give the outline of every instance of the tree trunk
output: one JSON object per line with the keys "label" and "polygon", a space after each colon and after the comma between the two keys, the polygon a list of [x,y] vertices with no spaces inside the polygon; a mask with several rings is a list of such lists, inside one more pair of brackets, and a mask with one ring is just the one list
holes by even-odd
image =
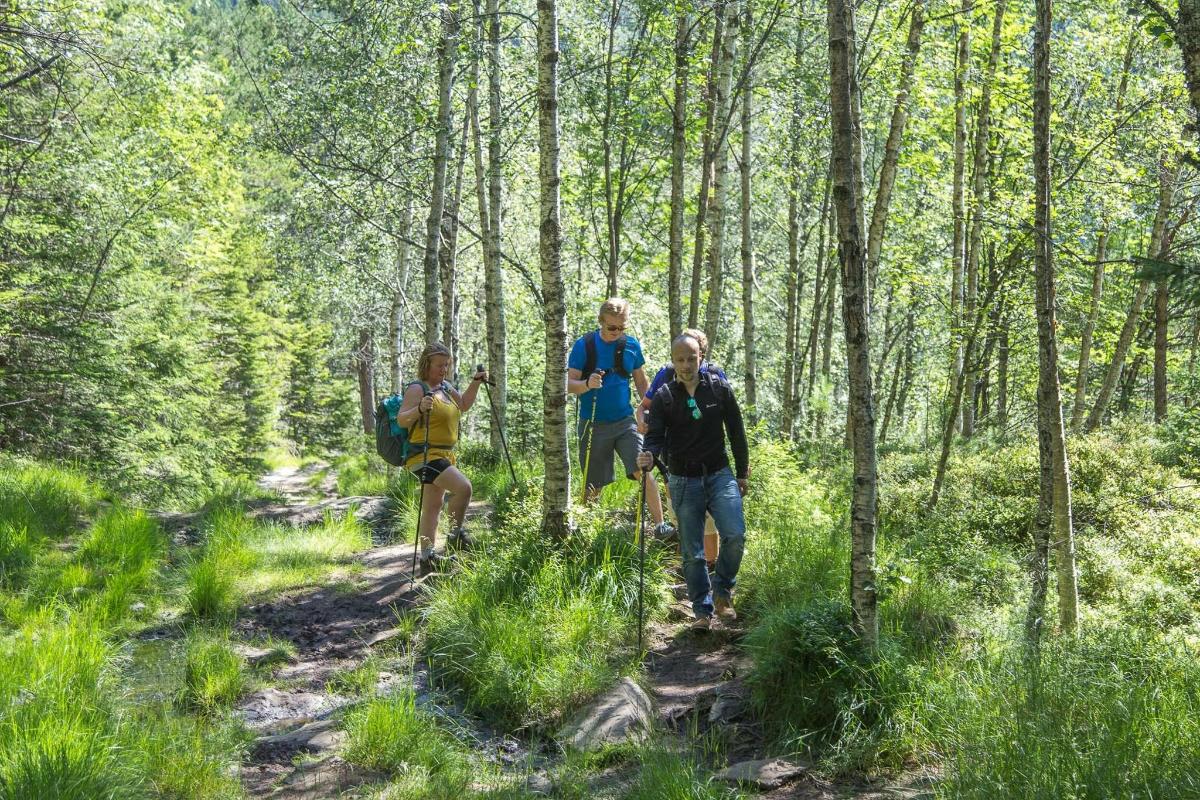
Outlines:
{"label": "tree trunk", "polygon": [[539,233],[539,251],[545,319],[545,371],[543,387],[543,440],[545,473],[543,488],[543,533],[560,542],[568,533],[568,504],[570,480],[567,433],[566,378],[567,336],[564,288],[561,272],[561,243],[557,65],[559,57],[556,0],[537,0],[538,72],[540,214]]}
{"label": "tree trunk", "polygon": [[396,241],[397,275],[396,291],[393,296],[391,311],[391,329],[389,339],[391,344],[390,367],[392,392],[399,394],[403,388],[402,359],[405,346],[404,331],[403,305],[406,296],[410,265],[410,250],[409,241],[411,234],[413,210],[411,196],[405,199],[399,221],[399,234]]}
{"label": "tree trunk", "polygon": [[[1175,35],[1180,47],[1183,58],[1184,75],[1194,115],[1200,119],[1200,0],[1179,0],[1178,17],[1175,29]],[[1197,119],[1193,119],[1192,129],[1197,130]]]}
{"label": "tree trunk", "polygon": [[1089,313],[1082,331],[1071,422],[1071,430],[1077,434],[1082,427],[1086,403],[1086,394],[1092,342],[1099,315],[1103,286],[1109,231],[1106,227],[1098,236],[1096,248],[1096,261],[1093,271]]}
{"label": "tree trunk", "polygon": [[971,0],[962,0],[962,15],[956,22],[958,33],[954,78],[955,109],[954,150],[952,194],[952,285],[950,303],[950,321],[952,361],[951,366],[951,385],[963,369],[963,308],[965,218],[964,187],[966,132],[966,113],[965,78],[969,63],[969,34],[971,15]]}
{"label": "tree trunk", "polygon": [[441,302],[443,314],[441,341],[451,350],[451,381],[455,383],[459,370],[459,302],[456,277],[458,219],[461,202],[463,177],[467,154],[467,139],[469,131],[469,120],[464,117],[462,133],[455,162],[456,166],[453,187],[446,200],[442,223],[442,246],[439,252]]}
{"label": "tree trunk", "polygon": [[671,185],[669,247],[668,309],[670,337],[672,341],[683,331],[682,294],[681,288],[683,249],[684,185],[684,170],[687,147],[686,136],[687,121],[686,106],[690,59],[690,16],[685,5],[681,4],[677,13],[674,54],[675,58],[674,92],[672,114]]}
{"label": "tree trunk", "polygon": [[[1137,287],[1101,387],[1084,426],[1084,431],[1092,431],[1101,423],[1121,373],[1122,366],[1135,336],[1145,300],[1149,292],[1150,284],[1149,280],[1140,280]],[[1151,233],[1148,254],[1151,258],[1161,258],[1166,236],[1167,223],[1179,170],[1179,164],[1171,168],[1165,160],[1160,163],[1160,186],[1159,201]]]}
{"label": "tree trunk", "polygon": [[[1081,335],[1080,354],[1072,413],[1071,426],[1072,432],[1079,433],[1083,425],[1086,408],[1086,396],[1092,343],[1096,324],[1099,316],[1107,254],[1107,245],[1112,225],[1106,215],[1097,240],[1096,261],[1094,267],[1090,310]],[[1131,25],[1123,62],[1121,77],[1118,87],[1112,116],[1113,120],[1119,120],[1122,113],[1132,62],[1133,50],[1138,37],[1138,25]]]}
{"label": "tree trunk", "polygon": [[456,7],[445,1],[441,6],[442,38],[439,49],[439,82],[438,105],[430,207],[427,219],[424,267],[425,339],[427,344],[438,340],[441,312],[439,300],[439,253],[441,242],[441,226],[445,203],[445,185],[450,146],[452,87],[458,48],[459,24]]}
{"label": "tree trunk", "polygon": [[896,412],[897,426],[903,426],[905,422],[908,396],[915,379],[914,350],[915,336],[915,309],[910,305],[906,324],[907,332],[904,356],[904,366],[903,379],[897,403]]}
{"label": "tree trunk", "polygon": [[705,225],[708,217],[711,174],[715,148],[715,137],[717,117],[717,84],[720,74],[725,12],[725,0],[718,0],[714,13],[715,22],[709,69],[706,80],[705,93],[705,127],[702,139],[701,170],[701,180],[697,206],[689,305],[688,327],[696,328],[699,324],[699,308],[705,239]]}
{"label": "tree trunk", "polygon": [[620,259],[620,245],[616,211],[614,204],[612,156],[613,78],[613,61],[620,0],[611,0],[605,42],[604,81],[605,97],[604,110],[601,125],[603,163],[603,182],[605,197],[606,229],[606,247],[607,297],[615,297],[619,294],[617,281]]}
{"label": "tree trunk", "polygon": [[[990,109],[991,93],[999,58],[1006,0],[996,0],[988,62],[982,84],[976,122],[972,170],[972,199],[970,211],[971,222],[966,253],[966,292],[964,311],[966,319],[972,319],[978,299],[979,261],[986,196],[988,151],[990,136]],[[969,364],[965,382],[966,391],[963,403],[963,435],[970,438],[975,432],[975,400],[976,370]]]}
{"label": "tree trunk", "polygon": [[787,300],[785,319],[785,366],[781,431],[788,440],[793,438],[799,410],[800,390],[804,367],[803,356],[799,354],[800,320],[804,279],[801,263],[802,248],[800,244],[802,223],[807,214],[811,193],[806,197],[803,215],[800,208],[801,161],[799,157],[802,141],[800,124],[804,94],[799,88],[804,49],[803,26],[798,22],[795,38],[793,79],[797,87],[793,93],[792,116],[789,125],[789,140],[790,152],[788,160],[789,175],[788,210],[788,268],[786,284]]}
{"label": "tree trunk", "polygon": [[1000,328],[998,334],[997,357],[997,386],[996,401],[997,409],[996,424],[998,429],[1002,432],[1008,427],[1008,395],[1009,361],[1009,320],[1007,314],[1003,314],[1000,319]]}
{"label": "tree trunk", "polygon": [[1060,625],[1065,632],[1074,630],[1078,621],[1077,596],[1069,466],[1065,446],[1065,432],[1058,375],[1058,352],[1055,316],[1055,282],[1051,217],[1050,104],[1050,68],[1051,0],[1036,0],[1037,17],[1034,40],[1034,96],[1033,131],[1035,194],[1034,244],[1036,279],[1036,305],[1039,347],[1038,416],[1039,463],[1040,467],[1039,500],[1034,530],[1034,554],[1032,562],[1032,590],[1026,622],[1028,641],[1036,648],[1041,632],[1046,591],[1048,550],[1051,543],[1055,544]]}
{"label": "tree trunk", "polygon": [[369,435],[374,431],[374,413],[375,407],[373,377],[373,365],[374,361],[373,342],[370,330],[362,329],[359,333],[359,341],[354,356],[359,391],[361,420],[364,432]]}
{"label": "tree trunk", "polygon": [[[825,280],[826,288],[822,322],[823,326],[821,344],[821,374],[826,386],[830,384],[833,345],[832,338],[835,301],[838,296],[838,261],[830,257]],[[816,415],[814,422],[815,435],[819,438],[824,433],[825,413],[824,409]],[[828,220],[832,240],[834,234],[835,218],[832,208]]]}
{"label": "tree trunk", "polygon": [[921,44],[921,37],[925,19],[924,14],[925,0],[917,0],[913,5],[906,46],[907,50],[902,65],[879,177],[879,183],[872,212],[867,242],[867,264],[870,293],[873,298],[876,290],[881,250],[890,201],[895,182],[901,143],[908,116],[908,105],[916,63]]}
{"label": "tree trunk", "polygon": [[1169,303],[1168,281],[1159,281],[1156,285],[1154,312],[1155,323],[1154,328],[1154,370],[1153,377],[1154,399],[1154,419],[1156,425],[1166,421],[1168,410],[1167,375],[1168,326]]}
{"label": "tree trunk", "polygon": [[711,240],[709,252],[709,291],[704,328],[709,344],[709,352],[715,352],[720,332],[720,317],[722,308],[724,251],[729,164],[729,127],[732,81],[737,48],[740,17],[737,0],[728,0],[725,7],[726,19],[722,47],[720,77],[717,86],[717,125],[714,138],[713,179],[713,197],[708,216]]}
{"label": "tree trunk", "polygon": [[[500,252],[499,214],[494,212],[500,201],[502,184],[499,168],[501,131],[498,39],[499,35],[498,0],[488,0],[489,36],[487,45],[489,81],[489,160],[498,159],[484,168],[482,134],[478,110],[478,88],[481,84],[478,57],[474,58],[472,81],[468,91],[468,106],[473,133],[474,164],[478,210],[481,230],[484,271],[485,315],[489,378],[494,384],[490,390],[490,444],[496,451],[502,447],[501,433],[506,411],[506,354],[505,317],[503,295],[503,275]],[[483,50],[483,18],[479,13],[479,3],[475,0],[477,41]]]}
{"label": "tree trunk", "polygon": [[817,227],[818,231],[818,250],[814,272],[814,292],[813,309],[807,349],[809,354],[808,379],[803,396],[806,405],[810,404],[818,365],[818,354],[821,342],[821,326],[827,293],[832,291],[831,284],[825,277],[830,271],[827,263],[827,220],[829,212],[831,181],[827,175],[824,184],[823,198]]}
{"label": "tree trunk", "polygon": [[753,291],[755,282],[751,208],[752,108],[753,85],[752,36],[752,9],[747,3],[743,30],[744,71],[742,91],[741,123],[742,131],[740,172],[741,186],[741,245],[742,279],[743,333],[745,353],[745,393],[746,403],[752,421],[757,418],[757,404],[755,345],[756,339],[753,303]]}
{"label": "tree trunk", "polygon": [[833,182],[832,194],[838,225],[839,260],[842,268],[843,312],[847,352],[850,418],[852,427],[854,474],[851,514],[851,538],[852,544],[850,592],[854,627],[868,649],[875,650],[878,633],[875,552],[876,485],[875,422],[872,404],[870,348],[865,241],[860,208],[862,199],[856,183],[862,171],[854,143],[861,124],[854,111],[854,98],[858,92],[854,34],[853,8],[847,0],[830,0],[828,7],[831,102]]}

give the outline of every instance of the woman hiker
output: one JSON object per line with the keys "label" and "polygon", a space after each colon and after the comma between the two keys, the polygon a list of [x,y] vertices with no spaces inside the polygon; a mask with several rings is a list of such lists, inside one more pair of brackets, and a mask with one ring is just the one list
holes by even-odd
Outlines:
{"label": "woman hiker", "polygon": [[469,549],[473,542],[463,526],[465,514],[472,495],[472,483],[454,465],[456,460],[453,450],[459,438],[460,416],[474,404],[481,382],[487,379],[486,371],[477,371],[466,391],[461,394],[447,380],[451,364],[451,352],[439,342],[426,345],[419,359],[417,371],[418,380],[405,387],[401,408],[397,413],[397,423],[409,429],[412,452],[405,465],[422,483],[421,516],[418,526],[421,548],[419,572],[422,577],[438,571],[445,558],[434,551],[438,521],[446,495],[450,496],[449,509],[452,526],[447,539],[448,548]]}
{"label": "woman hiker", "polygon": [[[748,488],[749,456],[743,421],[738,403],[729,384],[711,373],[701,373],[701,345],[694,336],[683,334],[672,342],[672,361],[676,376],[653,396],[644,451],[638,455],[638,466],[649,469],[659,455],[665,461],[672,504],[678,521],[683,572],[695,616],[694,630],[708,630],[714,613],[725,623],[737,619],[731,599],[744,550],[745,528],[742,499]],[[704,516],[711,513],[720,536],[720,551],[716,562],[715,581],[710,582],[703,546]],[[731,471],[726,453],[726,432],[733,453],[736,473]]]}

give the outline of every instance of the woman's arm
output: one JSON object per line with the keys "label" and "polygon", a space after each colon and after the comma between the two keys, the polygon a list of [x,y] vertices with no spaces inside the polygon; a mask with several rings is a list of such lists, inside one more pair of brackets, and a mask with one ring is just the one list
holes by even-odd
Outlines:
{"label": "woman's arm", "polygon": [[487,379],[487,374],[486,369],[475,373],[466,392],[456,398],[460,410],[464,412],[470,409],[475,402],[479,389],[480,384]]}
{"label": "woman's arm", "polygon": [[397,413],[397,421],[402,427],[410,428],[414,425],[422,413],[427,412],[432,405],[432,395],[426,395],[420,383],[414,383],[405,390],[402,404]]}

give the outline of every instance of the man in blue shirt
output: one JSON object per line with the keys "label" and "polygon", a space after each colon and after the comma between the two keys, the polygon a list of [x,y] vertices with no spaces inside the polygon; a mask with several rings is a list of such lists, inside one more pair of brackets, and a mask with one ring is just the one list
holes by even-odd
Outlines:
{"label": "man in blue shirt", "polygon": [[[580,395],[578,429],[580,448],[580,464],[585,470],[585,500],[593,502],[602,487],[614,480],[614,454],[620,457],[628,478],[640,480],[640,471],[636,463],[642,440],[633,413],[630,392],[630,378],[637,387],[639,402],[650,386],[643,369],[645,362],[639,341],[626,334],[630,312],[628,301],[620,298],[611,298],[603,303],[598,314],[599,328],[576,340],[568,357],[568,393]],[[647,476],[647,498],[650,515],[659,536],[665,535],[662,506],[653,474]]]}

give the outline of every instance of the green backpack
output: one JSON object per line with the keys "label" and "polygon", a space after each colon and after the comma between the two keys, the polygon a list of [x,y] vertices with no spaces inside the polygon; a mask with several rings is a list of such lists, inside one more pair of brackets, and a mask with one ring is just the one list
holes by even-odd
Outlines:
{"label": "green backpack", "polygon": [[430,387],[421,381],[414,381],[404,386],[401,393],[389,395],[380,402],[375,411],[375,432],[377,452],[385,462],[394,466],[403,466],[412,454],[425,448],[426,444],[415,444],[411,442],[409,429],[399,424],[396,416],[403,402],[403,393],[412,385],[419,384],[426,395],[432,394]]}

